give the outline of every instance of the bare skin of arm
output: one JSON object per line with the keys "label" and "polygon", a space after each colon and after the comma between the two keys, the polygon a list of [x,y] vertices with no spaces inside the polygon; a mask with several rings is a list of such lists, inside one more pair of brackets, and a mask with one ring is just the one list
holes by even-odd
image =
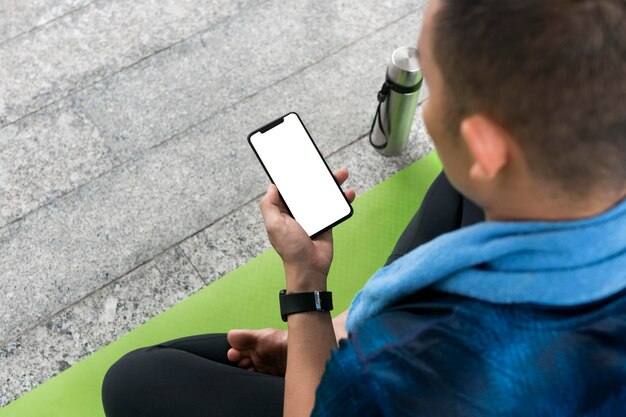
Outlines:
{"label": "bare skin of arm", "polygon": [[[226,355],[240,367],[254,371],[285,376],[285,388],[284,417],[310,416],[315,400],[315,392],[333,348],[337,348],[338,340],[346,337],[345,324],[347,311],[332,320],[329,312],[310,311],[288,315],[288,332],[274,329],[252,330],[234,330],[228,333],[228,341],[232,347]],[[318,290],[325,291],[327,278],[333,256],[333,243],[331,231],[325,232],[312,240],[289,214],[274,185],[270,185],[260,205],[269,239],[277,253],[281,256],[285,270],[287,294]],[[348,177],[348,170],[342,169],[334,173],[338,183],[342,184]],[[355,197],[355,191],[349,190],[344,193],[350,203]]]}
{"label": "bare skin of arm", "polygon": [[347,332],[345,328],[345,323],[348,313],[349,309],[347,309],[332,320],[336,338],[338,344],[340,339],[346,338],[348,337]]}
{"label": "bare skin of arm", "polygon": [[[330,357],[332,349],[338,347],[330,312],[310,311],[288,315],[288,324],[287,363],[285,377],[284,408],[283,417],[305,417],[310,416],[315,400],[315,392],[324,372],[326,363]],[[318,289],[325,290],[326,288],[321,283],[325,278],[311,278],[306,272],[299,271],[294,273],[292,281],[297,283],[292,284],[290,289],[289,273],[288,272],[287,292],[308,292]]]}

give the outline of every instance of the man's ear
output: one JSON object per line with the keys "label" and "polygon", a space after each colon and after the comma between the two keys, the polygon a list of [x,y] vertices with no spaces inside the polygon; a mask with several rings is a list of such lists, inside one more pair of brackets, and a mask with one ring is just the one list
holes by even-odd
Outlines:
{"label": "man's ear", "polygon": [[485,116],[481,115],[473,115],[466,118],[461,122],[460,129],[461,137],[463,138],[472,158],[472,162],[469,173],[469,177],[474,180],[481,181],[489,181],[495,178],[507,163],[507,147],[506,138],[507,132],[496,123]]}

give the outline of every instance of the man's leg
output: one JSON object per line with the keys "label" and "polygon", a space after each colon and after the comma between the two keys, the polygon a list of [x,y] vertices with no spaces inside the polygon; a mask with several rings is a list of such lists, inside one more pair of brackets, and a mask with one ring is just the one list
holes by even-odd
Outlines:
{"label": "man's leg", "polygon": [[[224,334],[210,334],[179,339],[152,347],[137,350],[128,354],[113,365],[106,375],[103,385],[103,402],[107,417],[152,416],[150,417],[181,415],[188,417],[201,416],[281,416],[283,406],[284,378],[262,374],[241,369],[227,359],[226,353],[230,347]],[[428,191],[420,208],[403,233],[386,263],[390,263],[418,246],[431,240],[444,233],[485,220],[482,210],[457,192],[442,173],[435,180]]]}
{"label": "man's leg", "polygon": [[275,417],[283,415],[284,378],[241,369],[227,359],[226,353],[230,347],[226,339],[226,334],[210,334],[185,338],[134,351],[123,357],[110,368],[104,380],[102,395],[106,417],[131,417],[144,416],[149,417],[172,416],[199,417],[226,416],[233,417],[244,416]]}
{"label": "man's leg", "polygon": [[433,181],[419,209],[401,236],[386,263],[387,265],[414,249],[418,246],[431,240],[442,234],[483,221],[484,215],[481,209],[454,189],[443,172]]}

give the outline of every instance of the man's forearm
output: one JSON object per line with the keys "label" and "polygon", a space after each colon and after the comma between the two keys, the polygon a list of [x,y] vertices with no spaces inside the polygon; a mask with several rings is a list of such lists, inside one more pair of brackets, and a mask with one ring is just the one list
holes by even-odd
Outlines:
{"label": "man's forearm", "polygon": [[[311,311],[288,315],[288,346],[287,363],[285,379],[284,417],[301,417],[310,416],[315,400],[315,392],[320,381],[332,349],[336,347],[337,343],[330,312],[324,312]],[[288,280],[287,292],[307,292],[326,289],[326,285],[320,286],[294,285],[290,286],[290,280]]]}
{"label": "man's forearm", "polygon": [[315,392],[320,381],[332,349],[337,346],[332,324],[330,313],[326,312],[307,312],[290,315],[288,319],[288,345],[287,366],[285,380],[285,394],[284,417],[301,417],[310,416],[315,400]]}

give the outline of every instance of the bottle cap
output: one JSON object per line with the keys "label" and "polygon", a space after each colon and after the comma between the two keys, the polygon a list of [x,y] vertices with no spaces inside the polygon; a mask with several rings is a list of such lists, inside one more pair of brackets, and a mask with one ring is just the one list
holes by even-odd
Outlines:
{"label": "bottle cap", "polygon": [[403,86],[410,87],[415,85],[420,81],[422,77],[419,64],[417,49],[413,47],[399,47],[392,53],[391,63],[388,68],[387,75],[391,81]]}

